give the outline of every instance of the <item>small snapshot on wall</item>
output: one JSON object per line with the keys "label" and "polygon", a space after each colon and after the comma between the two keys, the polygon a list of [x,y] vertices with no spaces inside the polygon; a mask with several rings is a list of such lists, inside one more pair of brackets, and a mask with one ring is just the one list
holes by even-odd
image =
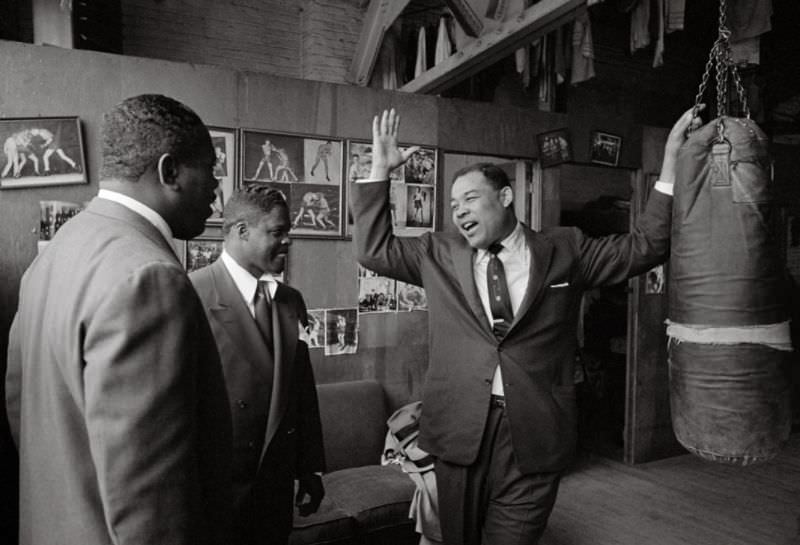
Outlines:
{"label": "small snapshot on wall", "polygon": [[208,219],[209,223],[221,222],[224,215],[224,206],[236,187],[236,167],[237,161],[236,138],[237,130],[218,127],[208,127],[215,153],[216,161],[213,171],[214,176],[218,182],[218,186],[216,190],[217,198],[212,205],[212,214]]}
{"label": "small snapshot on wall", "polygon": [[376,273],[360,265],[358,267],[358,287],[359,291],[358,300],[358,310],[360,314],[386,312],[393,312],[397,310],[397,302],[395,290],[395,280],[385,277],[380,276]]}
{"label": "small snapshot on wall", "polygon": [[72,202],[53,200],[40,201],[40,221],[39,232],[38,251],[41,251],[65,223],[85,208],[85,205]]}
{"label": "small snapshot on wall", "polygon": [[292,221],[292,235],[313,238],[334,238],[342,235],[342,177],[343,141],[327,137],[281,134],[255,130],[243,130],[241,134],[241,170],[243,183],[264,183],[282,190],[289,205]]}
{"label": "small snapshot on wall", "polygon": [[396,286],[397,310],[400,312],[405,312],[419,310],[427,310],[427,300],[425,290],[421,287],[413,284],[397,281]]}
{"label": "small snapshot on wall", "polygon": [[341,308],[339,309],[327,309],[325,313],[325,346],[324,353],[326,356],[344,354],[353,354],[357,352],[358,342],[358,331],[359,325],[357,308]]}
{"label": "small snapshot on wall", "polygon": [[537,140],[540,166],[544,168],[557,165],[572,160],[572,151],[569,132],[566,128],[564,128],[537,135]]}
{"label": "small snapshot on wall", "polygon": [[432,148],[421,148],[411,155],[405,165],[405,182],[410,183],[435,185],[437,173],[436,171],[437,165],[436,154],[436,150]]}
{"label": "small snapshot on wall", "polygon": [[223,241],[221,237],[199,237],[194,239],[187,241],[186,246],[185,265],[187,272],[192,272],[196,270],[210,265],[216,261],[222,253],[223,247]]}
{"label": "small snapshot on wall", "polygon": [[617,135],[599,131],[592,131],[591,136],[590,161],[594,163],[611,166],[617,166],[619,161],[620,152],[622,145],[622,137]]}
{"label": "small snapshot on wall", "polygon": [[664,265],[662,264],[652,268],[646,273],[645,282],[645,294],[663,294],[665,290],[665,278]]}
{"label": "small snapshot on wall", "polygon": [[305,340],[309,348],[317,348],[322,349],[325,345],[325,309],[313,309],[307,311],[308,319],[308,325],[306,329]]}
{"label": "small snapshot on wall", "polygon": [[0,139],[3,143],[3,163],[0,172],[0,188],[16,188],[88,183],[80,122],[77,117],[33,118],[0,119]]}

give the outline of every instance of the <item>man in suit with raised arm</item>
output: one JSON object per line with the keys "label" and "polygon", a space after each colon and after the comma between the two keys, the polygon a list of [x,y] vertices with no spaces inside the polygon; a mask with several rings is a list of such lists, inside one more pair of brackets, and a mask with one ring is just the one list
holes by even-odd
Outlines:
{"label": "man in suit with raised arm", "polygon": [[275,279],[284,270],[290,244],[289,232],[291,225],[288,206],[280,191],[254,184],[233,194],[226,204],[223,227],[225,242],[221,257],[209,266],[193,272],[190,276],[201,298],[219,348],[233,419],[234,524],[236,531],[236,545],[285,545],[292,527],[294,482],[299,482],[296,499],[301,516],[317,511],[324,494],[320,473],[325,468],[319,411],[305,331],[308,323],[304,300],[300,292]]}
{"label": "man in suit with raised arm", "polygon": [[214,153],[208,132],[198,115],[179,102],[161,95],[143,95],[127,99],[107,113],[103,123],[100,192],[85,210],[66,223],[29,267],[22,279],[18,310],[11,328],[6,381],[6,399],[9,422],[20,456],[20,544],[57,543],[67,545],[155,544],[168,545],[227,545],[230,496],[230,417],[218,354],[200,302],[172,246],[172,236],[186,240],[201,233],[215,197]]}
{"label": "man in suit with raised arm", "polygon": [[556,499],[560,477],[576,444],[576,407],[573,374],[577,321],[582,291],[599,285],[618,283],[665,260],[668,254],[674,162],[692,119],[690,111],[683,115],[670,132],[660,179],[641,219],[629,234],[591,239],[575,228],[554,228],[535,233],[517,220],[513,211],[513,195],[507,175],[494,164],[479,163],[455,173],[450,202],[456,233],[427,233],[417,238],[393,237],[388,201],[390,171],[406,161],[416,148],[401,151],[397,145],[398,117],[393,110],[373,119],[373,154],[371,178],[353,183],[352,206],[355,223],[354,237],[359,263],[379,274],[425,287],[430,315],[430,360],[423,393],[419,445],[434,456],[444,543],[448,545],[486,545],[537,544]]}

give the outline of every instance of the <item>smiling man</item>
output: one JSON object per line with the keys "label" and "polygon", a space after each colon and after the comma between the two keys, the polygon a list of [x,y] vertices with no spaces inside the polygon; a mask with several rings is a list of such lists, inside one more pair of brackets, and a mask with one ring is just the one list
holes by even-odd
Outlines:
{"label": "smiling man", "polygon": [[219,348],[233,419],[234,545],[285,544],[292,527],[294,480],[300,482],[296,499],[301,516],[317,511],[324,494],[320,474],[324,467],[320,420],[314,379],[304,332],[308,324],[305,303],[300,293],[276,279],[284,271],[291,241],[289,235],[291,224],[288,206],[280,191],[255,184],[234,193],[226,204],[223,225],[224,249],[219,259],[209,266],[192,273],[191,278],[200,296]]}
{"label": "smiling man", "polygon": [[513,211],[513,193],[504,170],[484,162],[456,172],[451,192],[452,218],[460,233],[427,233],[417,238],[393,237],[389,200],[389,172],[407,160],[417,149],[400,150],[397,145],[398,117],[393,110],[373,119],[373,167],[370,178],[353,184],[352,207],[355,222],[354,239],[360,263],[378,274],[425,287],[428,300],[430,355],[422,402],[419,446],[434,456],[443,541],[448,545],[533,545],[540,539],[554,504],[561,473],[568,463],[576,442],[576,408],[573,375],[577,322],[582,291],[600,285],[618,283],[665,260],[669,246],[672,187],[676,154],[692,119],[689,111],[678,120],[668,138],[660,181],[636,227],[628,234],[594,239],[573,228],[553,228],[536,233],[517,221]]}
{"label": "smiling man", "polygon": [[138,543],[223,545],[228,543],[230,488],[230,418],[218,354],[198,298],[172,246],[172,236],[186,240],[202,233],[217,183],[212,174],[214,154],[209,134],[201,119],[185,105],[163,95],[140,95],[121,102],[105,115],[102,130],[102,163],[99,194],[83,211],[67,222],[28,268],[22,280],[18,311],[10,332],[6,389],[9,422],[20,453],[20,544],[57,543],[68,545]]}

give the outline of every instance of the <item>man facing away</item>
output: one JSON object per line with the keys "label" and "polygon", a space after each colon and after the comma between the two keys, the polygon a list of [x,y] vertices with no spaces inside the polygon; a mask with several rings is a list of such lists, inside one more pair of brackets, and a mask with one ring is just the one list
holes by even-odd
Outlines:
{"label": "man facing away", "polygon": [[225,239],[222,256],[209,266],[193,272],[190,276],[201,298],[219,348],[233,419],[234,525],[237,545],[278,545],[286,543],[292,527],[294,480],[299,482],[297,497],[301,516],[316,512],[324,494],[320,473],[325,468],[319,411],[305,331],[308,321],[304,299],[298,291],[276,280],[285,267],[290,243],[289,232],[291,225],[288,206],[281,192],[256,184],[233,193],[226,206],[223,227]]}
{"label": "man facing away", "polygon": [[23,275],[17,312],[10,332],[6,392],[9,423],[20,454],[20,544],[29,545],[56,543],[67,545],[142,544],[226,544],[230,501],[230,417],[217,350],[199,300],[172,247],[172,238],[190,239],[203,231],[217,183],[212,174],[215,158],[209,134],[200,118],[183,104],[162,95],[142,95],[120,102],[104,118],[102,133],[102,168],[99,194],[85,210],[66,223]]}
{"label": "man facing away", "polygon": [[448,545],[535,545],[543,532],[556,497],[560,477],[574,449],[576,440],[576,408],[573,373],[577,321],[582,291],[600,285],[618,283],[665,260],[668,253],[674,164],[685,130],[692,123],[691,110],[681,117],[668,137],[661,177],[642,217],[630,234],[592,239],[575,228],[553,228],[534,233],[514,217],[513,195],[508,178],[500,167],[487,163],[472,165],[455,174],[451,194],[452,217],[459,234],[427,233],[417,238],[393,237],[389,207],[389,173],[409,158],[416,148],[401,151],[397,145],[398,117],[393,110],[373,119],[373,159],[370,179],[353,184],[352,206],[355,222],[354,239],[360,264],[380,274],[426,288],[430,318],[430,358],[422,400],[419,446],[434,457],[443,540]]}

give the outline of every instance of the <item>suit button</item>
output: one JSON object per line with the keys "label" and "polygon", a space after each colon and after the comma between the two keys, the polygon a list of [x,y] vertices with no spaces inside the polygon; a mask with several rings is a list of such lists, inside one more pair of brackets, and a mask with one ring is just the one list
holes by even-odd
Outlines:
{"label": "suit button", "polygon": [[484,379],[484,381],[486,384],[490,384],[492,383],[492,379],[486,378],[488,379]]}
{"label": "suit button", "polygon": [[245,401],[240,399],[241,400],[237,400],[238,407],[241,409],[245,409],[247,407],[247,403]]}
{"label": "suit button", "polygon": [[253,441],[249,441],[247,445],[247,446],[249,449],[253,449],[255,446],[255,442]]}

